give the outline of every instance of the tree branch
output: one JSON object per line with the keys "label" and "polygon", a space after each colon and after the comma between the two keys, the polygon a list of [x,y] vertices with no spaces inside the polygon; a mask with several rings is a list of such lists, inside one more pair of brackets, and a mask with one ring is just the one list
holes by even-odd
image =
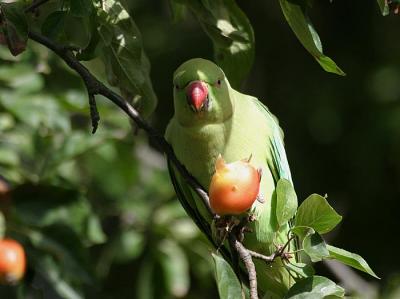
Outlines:
{"label": "tree branch", "polygon": [[168,158],[181,174],[185,180],[194,190],[199,196],[210,213],[212,215],[214,215],[210,207],[208,196],[204,189],[177,158],[170,144],[149,125],[140,115],[137,110],[119,95],[108,88],[93,75],[89,71],[86,67],[79,62],[71,50],[66,47],[56,44],[53,41],[42,35],[31,30],[28,35],[29,38],[43,45],[51,50],[61,58],[67,65],[78,73],[82,79],[88,91],[92,114],[92,118],[93,130],[95,131],[98,121],[98,115],[96,107],[95,109],[94,96],[97,95],[101,95],[110,100],[128,115],[136,124],[139,128],[144,130],[152,141],[157,145],[159,149],[165,153]]}
{"label": "tree branch", "polygon": [[257,281],[255,265],[252,259],[252,255],[251,255],[249,250],[245,248],[243,244],[239,241],[237,239],[235,235],[236,234],[231,233],[229,236],[229,240],[231,245],[237,252],[238,253],[240,258],[245,266],[248,274],[249,284],[250,299],[258,299]]}
{"label": "tree branch", "polygon": [[26,8],[25,8],[24,12],[27,13],[33,12],[37,9],[42,5],[51,0],[33,0],[31,5]]}

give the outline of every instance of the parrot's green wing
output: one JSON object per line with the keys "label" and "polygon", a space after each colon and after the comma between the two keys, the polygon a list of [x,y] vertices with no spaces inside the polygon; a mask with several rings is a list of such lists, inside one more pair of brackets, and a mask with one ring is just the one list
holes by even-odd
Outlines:
{"label": "parrot's green wing", "polygon": [[277,118],[273,115],[265,105],[255,98],[251,98],[255,105],[264,113],[267,120],[271,125],[270,126],[272,130],[272,135],[270,138],[272,160],[267,162],[273,174],[275,182],[282,178],[283,178],[289,181],[293,184],[290,170],[286,154],[284,147],[283,136],[283,132],[279,126]]}
{"label": "parrot's green wing", "polygon": [[192,190],[184,180],[182,176],[172,164],[168,158],[168,168],[171,180],[173,184],[178,199],[186,212],[193,220],[198,227],[204,234],[212,245],[216,248],[219,248],[219,251],[228,262],[232,262],[230,259],[231,255],[227,249],[223,246],[219,246],[215,241],[212,236],[212,232],[210,223],[201,215],[198,209],[192,207],[196,207],[195,202],[195,196]]}
{"label": "parrot's green wing", "polygon": [[188,186],[186,182],[184,182],[181,176],[177,171],[175,167],[172,165],[170,160],[168,160],[168,168],[170,176],[172,182],[177,195],[178,199],[186,212],[193,220],[198,227],[207,237],[211,243],[215,245],[213,239],[212,241],[212,236],[210,224],[208,223],[195,207],[196,207],[195,203],[195,199],[191,190]]}
{"label": "parrot's green wing", "polygon": [[[271,150],[272,156],[272,162],[268,161],[269,166],[272,171],[274,178],[275,182],[282,178],[283,178],[293,183],[284,145],[283,139],[284,135],[279,125],[278,119],[273,115],[265,105],[258,100],[254,98],[252,98],[254,102],[259,108],[259,109],[265,113],[266,117],[271,123],[273,133],[270,141],[272,146]],[[294,244],[295,248],[299,248],[299,241],[297,237],[294,240]],[[300,255],[296,252],[296,260],[300,262]],[[293,219],[288,223],[289,227],[293,227]]]}

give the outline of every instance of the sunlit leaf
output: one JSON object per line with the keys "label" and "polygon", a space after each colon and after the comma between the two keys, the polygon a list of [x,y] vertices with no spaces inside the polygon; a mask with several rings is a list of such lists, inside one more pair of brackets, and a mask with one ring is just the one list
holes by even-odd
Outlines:
{"label": "sunlit leaf", "polygon": [[333,298],[330,296],[335,296],[341,298],[344,296],[345,292],[343,288],[337,285],[332,281],[327,278],[320,276],[313,276],[299,281],[294,285],[290,288],[284,299],[314,299]]}
{"label": "sunlit leaf", "polygon": [[0,145],[0,164],[6,165],[10,165],[15,166],[19,165],[20,159],[17,152],[15,152],[15,150],[9,147],[3,146],[1,142]]}
{"label": "sunlit leaf", "polygon": [[27,94],[31,94],[32,92],[36,92],[42,89],[44,84],[44,81],[41,75],[36,72],[33,66],[23,63],[14,63],[16,64],[4,65],[0,65],[0,80],[4,85],[14,89],[16,92],[10,93],[0,92],[0,99],[4,98],[6,102],[8,97],[15,98],[17,93],[18,94],[22,93]]}
{"label": "sunlit leaf", "polygon": [[14,121],[13,117],[6,113],[0,113],[0,132],[4,132],[10,129],[15,125],[15,121]]}
{"label": "sunlit leaf", "polygon": [[329,256],[329,254],[326,243],[323,239],[318,233],[314,232],[315,233],[311,233],[307,234],[303,240],[303,248],[305,253],[310,257],[312,262],[317,262]]}
{"label": "sunlit leaf", "polygon": [[164,272],[166,285],[170,293],[171,294],[176,297],[184,297],[187,293],[189,289],[189,266],[185,252],[182,249],[179,245],[171,240],[164,239],[159,245],[160,256],[158,257],[162,266]]}
{"label": "sunlit leaf", "polygon": [[360,255],[353,253],[350,252],[343,249],[339,248],[329,245],[327,245],[327,248],[329,252],[329,257],[337,260],[347,265],[362,271],[369,274],[374,277],[379,279],[379,278],[370,267],[367,263]]}
{"label": "sunlit leaf", "polygon": [[122,231],[113,245],[113,249],[115,253],[115,261],[121,263],[125,262],[130,261],[135,258],[141,254],[145,244],[144,241],[144,237],[141,233],[134,230],[125,230],[127,231]]}
{"label": "sunlit leaf", "polygon": [[231,267],[220,255],[212,253],[213,258],[215,267],[215,277],[218,289],[219,295],[221,299],[242,299],[242,290],[241,285],[235,273]]}
{"label": "sunlit leaf", "polygon": [[326,233],[330,231],[340,222],[342,218],[329,204],[325,198],[317,194],[311,194],[299,207],[296,215],[295,222],[295,226],[307,226],[312,228],[319,233],[322,234]]}
{"label": "sunlit leaf", "polygon": [[254,58],[254,34],[251,24],[246,16],[233,0],[223,1],[224,0],[209,1],[175,0],[179,4],[184,4],[189,8],[199,21],[204,30],[213,42],[214,54],[214,58],[216,62],[224,71],[233,87],[239,88],[242,82],[248,74],[252,66]]}
{"label": "sunlit leaf", "polygon": [[289,262],[291,263],[286,263],[284,264],[285,268],[289,270],[293,276],[294,273],[295,275],[298,279],[306,278],[315,274],[315,272],[312,266],[308,264],[303,263],[299,263]]}
{"label": "sunlit leaf", "polygon": [[100,25],[98,28],[99,35],[104,45],[102,48],[102,57],[109,79],[109,83],[120,88],[124,94],[128,97],[144,116],[150,115],[156,107],[157,101],[150,78],[150,64],[143,48],[141,35],[139,30],[133,19],[120,1],[110,0],[104,0],[97,8],[97,12]]}
{"label": "sunlit leaf", "polygon": [[286,19],[298,39],[307,50],[317,61],[325,71],[338,74],[339,75],[345,75],[345,73],[337,66],[333,60],[323,54],[322,47],[320,39],[309,18],[307,12],[307,2],[302,0],[279,0],[281,8]]}
{"label": "sunlit leaf", "polygon": [[56,130],[61,130],[62,132],[66,132],[70,130],[70,122],[66,111],[62,110],[57,100],[53,95],[45,94],[19,94],[14,92],[0,93],[0,101],[3,106],[19,120],[34,128],[38,128],[42,126]]}
{"label": "sunlit leaf", "polygon": [[280,226],[284,225],[286,223],[295,215],[297,208],[297,196],[294,189],[292,185],[289,181],[284,179],[280,179],[277,184],[276,189],[277,198],[276,211],[277,220]]}

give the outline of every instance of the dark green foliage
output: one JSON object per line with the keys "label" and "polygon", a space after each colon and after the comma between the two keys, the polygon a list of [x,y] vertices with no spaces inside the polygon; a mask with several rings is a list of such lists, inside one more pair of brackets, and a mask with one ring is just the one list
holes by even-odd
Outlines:
{"label": "dark green foliage", "polygon": [[[52,0],[32,13],[23,13],[31,1],[0,1],[0,128],[0,179],[10,183],[9,201],[1,202],[0,234],[17,239],[24,245],[28,259],[28,274],[18,287],[0,287],[1,298],[113,298],[214,298],[218,292],[221,298],[240,298],[245,290],[228,263],[217,254],[210,255],[210,248],[176,200],[168,176],[163,156],[153,150],[142,135],[133,136],[131,127],[123,115],[108,103],[98,100],[102,119],[97,135],[89,135],[87,94],[78,78],[49,51],[28,41],[28,31],[33,30],[71,49],[79,60],[87,61],[86,66],[103,81],[115,87],[147,117],[156,109],[157,98],[153,89],[157,90],[161,108],[155,114],[156,126],[165,119],[164,108],[171,105],[171,93],[168,89],[173,68],[188,57],[204,54],[207,47],[212,48],[214,60],[223,68],[233,86],[242,87],[253,65],[255,53],[255,37],[249,19],[235,1],[170,0],[172,20],[161,20],[156,10],[146,10],[140,1],[88,0]],[[323,196],[312,194],[297,208],[297,195],[289,181],[280,180],[277,186],[277,203],[275,213],[280,227],[293,221],[292,231],[299,239],[302,251],[312,262],[333,259],[377,277],[361,256],[327,244],[322,235],[332,230],[342,219]],[[279,0],[280,7],[289,25],[303,46],[327,72],[345,75],[334,61],[323,54],[321,41],[310,20],[312,1]],[[316,275],[311,264],[291,262],[284,265],[297,282],[285,298],[343,298],[344,290],[329,279]],[[382,99],[395,99],[396,71],[381,74]],[[374,113],[369,123],[379,120],[394,131],[397,123]],[[398,3],[377,0],[383,15],[387,15]],[[297,81],[307,82],[302,70],[292,65]],[[257,38],[280,42],[259,30]],[[150,78],[150,62],[148,57],[154,58],[153,68],[157,72]],[[264,78],[259,78],[249,85],[265,86]],[[322,108],[322,124],[329,124],[329,117]],[[176,33],[167,36],[161,33],[165,28],[174,29]],[[314,122],[303,115],[293,122]],[[215,269],[216,287],[210,278]],[[169,64],[158,56],[167,55]],[[270,61],[275,53],[271,57],[263,53],[264,59]],[[393,115],[398,113],[397,105],[393,105]],[[397,291],[393,286],[387,296]],[[347,51],[348,46],[338,42]],[[341,56],[330,50],[336,58]],[[280,86],[290,87],[292,82]],[[350,74],[351,65],[345,70]],[[363,164],[370,156],[364,156]]]}

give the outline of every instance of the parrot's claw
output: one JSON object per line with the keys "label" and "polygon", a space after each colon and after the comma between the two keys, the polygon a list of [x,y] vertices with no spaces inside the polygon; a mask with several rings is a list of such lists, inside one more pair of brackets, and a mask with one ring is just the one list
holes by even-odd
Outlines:
{"label": "parrot's claw", "polygon": [[216,214],[215,214],[213,218],[214,221],[218,221],[221,217],[220,215]]}
{"label": "parrot's claw", "polygon": [[258,196],[257,194],[256,200],[261,203],[265,203],[265,198],[264,200],[263,196],[260,195],[260,193]]}
{"label": "parrot's claw", "polygon": [[253,222],[257,219],[256,218],[255,214],[251,213],[248,215],[247,221],[249,222]]}

